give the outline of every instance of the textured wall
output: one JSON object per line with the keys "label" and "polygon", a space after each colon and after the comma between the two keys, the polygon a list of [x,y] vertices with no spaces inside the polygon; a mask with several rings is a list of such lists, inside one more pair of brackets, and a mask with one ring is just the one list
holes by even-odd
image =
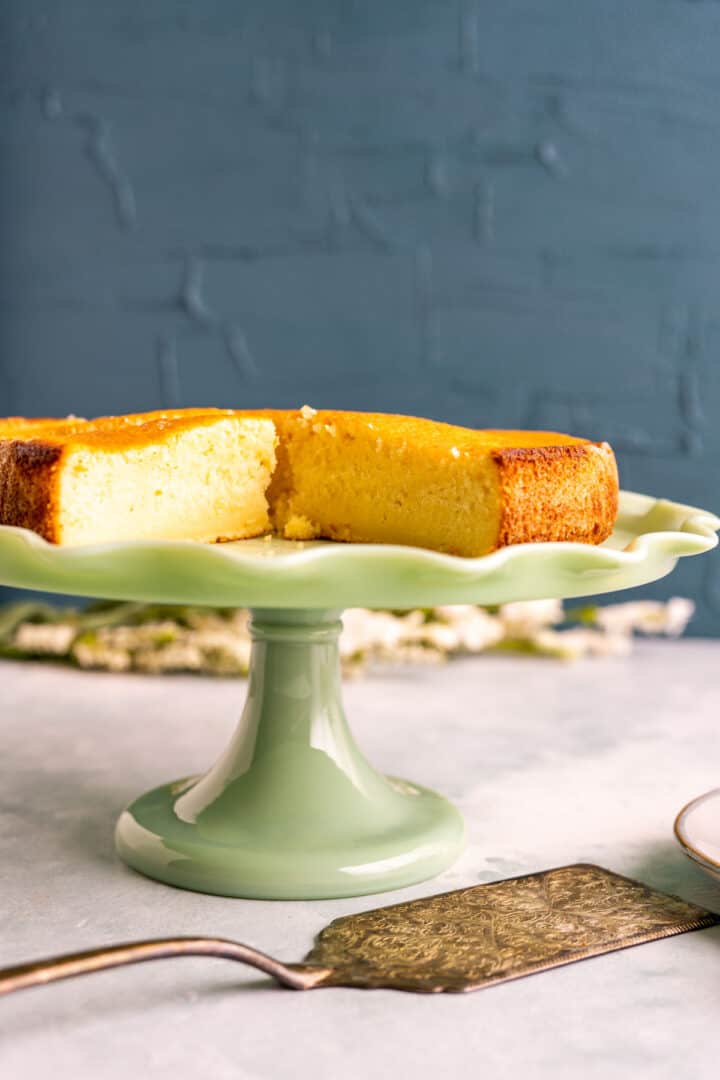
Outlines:
{"label": "textured wall", "polygon": [[[410,411],[475,425],[555,427],[611,439],[619,453],[624,486],[718,508],[720,373],[720,3],[683,0],[460,0],[4,0],[0,0],[0,413],[94,413],[186,404],[335,406]],[[682,591],[702,600],[696,629],[720,633],[720,559],[690,560],[654,594]]]}

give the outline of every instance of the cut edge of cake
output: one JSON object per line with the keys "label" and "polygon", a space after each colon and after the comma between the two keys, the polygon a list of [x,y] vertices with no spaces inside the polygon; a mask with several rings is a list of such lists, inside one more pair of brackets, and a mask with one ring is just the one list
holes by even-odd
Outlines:
{"label": "cut edge of cake", "polygon": [[228,410],[196,410],[134,415],[88,422],[83,425],[62,421],[58,424],[35,423],[32,433],[23,427],[17,429],[20,438],[9,438],[0,424],[0,522],[33,530],[51,543],[78,545],[145,539],[186,539],[208,542],[249,538],[267,532],[270,526],[266,492],[275,464],[275,431],[273,423]]}
{"label": "cut edge of cake", "polygon": [[395,543],[419,546],[472,558],[510,544],[557,540],[599,544],[611,534],[617,516],[619,487],[615,457],[610,445],[559,433],[467,429],[414,417],[315,410],[306,406],[300,410],[270,410],[260,413],[273,419],[279,434],[278,463],[269,494],[274,529],[287,539],[305,540],[325,537],[338,541]]}

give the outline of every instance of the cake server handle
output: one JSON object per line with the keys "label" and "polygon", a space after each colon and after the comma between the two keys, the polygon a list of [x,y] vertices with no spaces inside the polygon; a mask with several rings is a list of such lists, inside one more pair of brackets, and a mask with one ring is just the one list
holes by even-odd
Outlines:
{"label": "cake server handle", "polygon": [[271,976],[284,986],[296,990],[311,989],[320,984],[330,973],[330,969],[303,965],[287,965],[249,946],[228,939],[199,937],[173,937],[123,943],[41,959],[0,970],[0,995],[68,978],[133,964],[174,957],[204,956],[222,958],[246,964]]}

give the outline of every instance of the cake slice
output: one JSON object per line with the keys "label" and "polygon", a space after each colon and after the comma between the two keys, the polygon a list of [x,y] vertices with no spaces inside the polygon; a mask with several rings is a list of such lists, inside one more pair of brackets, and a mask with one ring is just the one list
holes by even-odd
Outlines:
{"label": "cake slice", "polygon": [[193,409],[104,418],[92,421],[11,419],[0,421],[0,523],[32,529],[51,542],[73,545],[140,539],[189,539],[208,542],[252,537],[269,531],[266,491],[275,463],[275,429],[271,420],[243,415],[231,410]]}
{"label": "cake slice", "polygon": [[464,556],[479,556],[505,545],[533,541],[576,541],[599,544],[611,533],[617,513],[619,477],[610,445],[556,433],[521,431],[478,431],[411,417],[364,413],[316,411],[306,406],[298,411],[270,411],[253,414],[271,419],[278,431],[278,462],[269,491],[271,521],[276,532],[289,539],[324,537],[335,540],[414,545]]}

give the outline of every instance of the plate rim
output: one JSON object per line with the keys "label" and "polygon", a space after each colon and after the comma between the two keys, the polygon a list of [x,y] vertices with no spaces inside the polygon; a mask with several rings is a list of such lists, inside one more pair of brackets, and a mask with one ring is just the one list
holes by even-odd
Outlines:
{"label": "plate rim", "polygon": [[698,850],[690,841],[685,832],[685,820],[689,813],[711,798],[720,798],[720,786],[709,790],[690,800],[681,808],[674,821],[673,830],[675,837],[680,846],[691,859],[712,872],[720,875],[720,862],[716,861],[705,853]]}

